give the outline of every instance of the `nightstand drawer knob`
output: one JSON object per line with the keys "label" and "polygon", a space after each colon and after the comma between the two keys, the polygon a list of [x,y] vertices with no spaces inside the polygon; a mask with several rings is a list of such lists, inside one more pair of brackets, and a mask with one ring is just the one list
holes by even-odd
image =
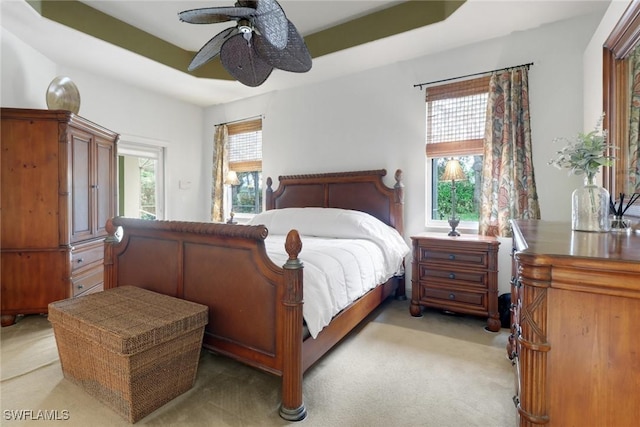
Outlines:
{"label": "nightstand drawer knob", "polygon": [[455,273],[451,272],[453,273],[449,273],[449,278],[451,279],[455,279],[456,277]]}
{"label": "nightstand drawer knob", "polygon": [[455,254],[449,254],[449,259],[451,260],[455,260]]}
{"label": "nightstand drawer knob", "polygon": [[450,294],[449,295],[449,299],[451,300],[455,300],[455,295],[456,294],[452,293]]}

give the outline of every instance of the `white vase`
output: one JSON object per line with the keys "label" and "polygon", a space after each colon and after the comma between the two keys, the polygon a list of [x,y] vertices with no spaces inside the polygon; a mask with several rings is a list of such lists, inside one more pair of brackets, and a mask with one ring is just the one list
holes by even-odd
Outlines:
{"label": "white vase", "polygon": [[599,232],[604,232],[609,231],[609,192],[604,188],[595,184],[595,175],[586,175],[584,182],[584,186],[575,190],[572,194],[572,230],[580,231]]}

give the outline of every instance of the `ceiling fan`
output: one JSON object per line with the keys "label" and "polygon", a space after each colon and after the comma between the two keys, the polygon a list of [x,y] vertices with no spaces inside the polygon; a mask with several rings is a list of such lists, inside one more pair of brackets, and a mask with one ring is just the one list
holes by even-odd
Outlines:
{"label": "ceiling fan", "polygon": [[226,29],[217,34],[202,47],[191,61],[187,70],[191,71],[210,61],[219,55],[223,66],[235,79],[248,86],[260,86],[269,76],[274,68],[300,73],[310,71],[312,64],[312,59],[303,38],[292,23],[288,20],[282,8],[276,0],[261,0],[253,1],[239,0],[234,7],[215,7],[187,10],[177,14],[181,21],[194,24],[207,24],[236,21],[238,25]]}

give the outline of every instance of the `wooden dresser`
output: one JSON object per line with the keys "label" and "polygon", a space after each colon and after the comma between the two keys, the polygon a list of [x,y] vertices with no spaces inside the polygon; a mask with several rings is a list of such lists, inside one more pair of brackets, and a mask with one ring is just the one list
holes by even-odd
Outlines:
{"label": "wooden dresser", "polygon": [[514,221],[514,277],[512,281],[512,337],[507,349],[515,368],[516,388],[514,397],[520,426],[602,426],[629,427],[640,425],[640,341],[636,335],[640,314],[640,234],[572,232],[570,223],[535,221]]}
{"label": "wooden dresser", "polygon": [[422,307],[431,307],[449,311],[487,317],[487,329],[494,332],[498,331],[501,326],[498,310],[498,256],[499,241],[492,237],[473,235],[466,235],[451,237],[443,233],[423,233],[412,237],[413,252],[412,273],[412,293],[410,309],[411,316],[421,316]]}
{"label": "wooden dresser", "polygon": [[105,227],[107,219],[115,215],[117,159],[116,146],[118,135],[68,111],[1,108],[1,266],[1,306],[2,326],[12,325],[19,314],[45,313],[50,302],[102,289]]}

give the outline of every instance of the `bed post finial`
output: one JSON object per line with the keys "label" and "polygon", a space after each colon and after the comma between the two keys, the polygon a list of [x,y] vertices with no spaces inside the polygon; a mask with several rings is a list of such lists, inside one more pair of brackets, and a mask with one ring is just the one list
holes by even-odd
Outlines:
{"label": "bed post finial", "polygon": [[286,264],[293,264],[300,263],[298,256],[302,248],[302,243],[298,231],[292,228],[287,235],[285,243],[285,249],[289,256]]}
{"label": "bed post finial", "polygon": [[118,241],[116,234],[117,230],[117,228],[113,223],[113,218],[109,218],[106,222],[105,227],[106,232],[107,230],[108,236],[105,240],[105,242],[110,243],[117,243]]}
{"label": "bed post finial", "polygon": [[403,179],[403,173],[401,169],[397,169],[395,173],[395,177],[396,183],[394,186],[395,191],[396,189],[396,202],[399,203],[404,203],[404,185],[402,181]]}
{"label": "bed post finial", "polygon": [[403,215],[404,195],[404,185],[402,181],[403,177],[403,173],[401,169],[397,169],[395,173],[395,177],[396,183],[393,190],[394,198],[392,208],[393,212],[392,219],[392,225],[402,236],[404,233]]}
{"label": "bed post finial", "polygon": [[273,201],[273,193],[272,184],[273,182],[271,177],[268,177],[266,181],[267,186],[266,190],[265,203],[265,208],[266,210],[270,210],[275,208]]}

